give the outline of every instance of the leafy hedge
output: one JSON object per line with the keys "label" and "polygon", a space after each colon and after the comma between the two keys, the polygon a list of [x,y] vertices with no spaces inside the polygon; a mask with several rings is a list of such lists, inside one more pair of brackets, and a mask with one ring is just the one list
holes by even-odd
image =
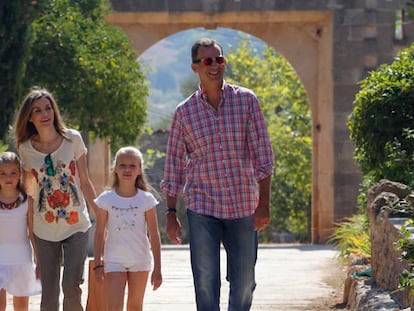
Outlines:
{"label": "leafy hedge", "polygon": [[383,178],[404,183],[413,186],[414,178],[414,44],[409,48],[402,50],[390,65],[382,65],[376,71],[372,71],[367,78],[361,81],[361,91],[356,95],[354,110],[348,121],[348,125],[351,132],[350,138],[356,145],[355,157],[362,171],[364,177],[376,182]]}

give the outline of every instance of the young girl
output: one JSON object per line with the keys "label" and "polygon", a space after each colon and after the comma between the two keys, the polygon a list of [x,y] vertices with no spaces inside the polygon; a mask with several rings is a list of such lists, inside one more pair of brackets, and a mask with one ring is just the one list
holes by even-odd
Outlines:
{"label": "young girl", "polygon": [[33,218],[33,230],[38,251],[38,262],[42,287],[41,310],[58,311],[59,307],[61,268],[63,263],[62,291],[63,295],[63,310],[83,310],[81,303],[81,296],[82,292],[80,286],[83,282],[84,268],[87,252],[90,223],[88,208],[96,208],[94,201],[96,197],[95,191],[88,174],[87,163],[87,149],[79,131],[66,127],[60,114],[57,103],[53,95],[46,89],[33,87],[25,98],[18,112],[14,127],[17,145],[24,169],[24,182],[26,189],[35,199]]}
{"label": "young girl", "polygon": [[0,154],[0,311],[6,310],[6,291],[13,296],[14,311],[28,311],[29,296],[41,293],[40,283],[36,278],[35,268],[34,270],[31,242],[34,250],[35,258],[37,258],[36,248],[34,242],[32,230],[33,218],[33,202],[31,198],[27,196],[20,183],[21,171],[20,161],[17,155],[12,152],[4,152]]}
{"label": "young girl", "polygon": [[101,282],[105,279],[104,283],[109,311],[123,311],[125,284],[128,283],[128,292],[127,311],[141,311],[143,306],[143,300],[151,264],[150,243],[154,262],[151,281],[154,291],[162,284],[160,249],[160,239],[155,206],[159,203],[150,192],[150,188],[144,173],[142,153],[134,147],[124,147],[117,152],[114,159],[112,189],[104,192],[95,200],[98,207],[94,246],[95,268],[94,266],[96,280]]}

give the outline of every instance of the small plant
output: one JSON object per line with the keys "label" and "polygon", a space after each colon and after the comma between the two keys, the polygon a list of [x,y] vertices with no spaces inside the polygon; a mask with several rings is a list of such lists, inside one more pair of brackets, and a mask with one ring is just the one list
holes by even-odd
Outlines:
{"label": "small plant", "polygon": [[336,245],[339,250],[339,257],[341,261],[345,261],[351,254],[355,254],[361,257],[369,259],[371,258],[371,243],[369,233],[369,224],[368,219],[365,214],[357,214],[345,219],[345,221],[338,224],[333,234],[327,242]]}
{"label": "small plant", "polygon": [[409,193],[406,198],[397,200],[389,199],[386,202],[387,206],[391,209],[393,213],[403,214],[411,220],[414,218],[414,193]]}
{"label": "small plant", "polygon": [[6,144],[1,140],[0,141],[0,152],[3,152],[7,150],[8,149],[8,145]]}

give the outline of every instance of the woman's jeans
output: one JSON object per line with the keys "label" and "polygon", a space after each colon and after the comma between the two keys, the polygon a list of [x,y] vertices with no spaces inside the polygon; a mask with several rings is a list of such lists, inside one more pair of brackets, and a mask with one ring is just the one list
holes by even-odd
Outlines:
{"label": "woman's jeans", "polygon": [[222,242],[227,254],[227,273],[226,278],[230,284],[228,311],[249,311],[252,303],[253,293],[255,286],[255,265],[257,257],[257,233],[254,229],[253,222],[253,216],[234,220],[225,220],[199,214],[187,209],[187,213],[189,228],[191,262],[195,288],[197,311],[216,311],[220,310],[220,289],[221,285],[220,274],[220,246]]}
{"label": "woman's jeans", "polygon": [[42,289],[41,306],[40,311],[59,311],[60,277],[62,262],[63,264],[63,269],[62,290],[64,295],[63,302],[63,311],[83,311],[81,303],[81,297],[82,291],[80,287],[83,281],[84,266],[87,254],[88,240],[88,231],[84,233],[80,232],[76,233],[64,240],[57,242],[48,241],[35,237],[37,247],[40,266],[40,273]]}

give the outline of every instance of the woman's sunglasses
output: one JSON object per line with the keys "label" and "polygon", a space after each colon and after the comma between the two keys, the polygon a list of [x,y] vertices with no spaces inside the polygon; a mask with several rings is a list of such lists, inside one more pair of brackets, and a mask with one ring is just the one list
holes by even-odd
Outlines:
{"label": "woman's sunglasses", "polygon": [[55,173],[52,160],[50,154],[49,154],[45,157],[44,161],[47,166],[46,169],[46,174],[49,176],[55,176]]}
{"label": "woman's sunglasses", "polygon": [[225,63],[225,59],[224,56],[217,56],[212,58],[212,57],[203,58],[195,60],[192,61],[194,65],[194,63],[200,63],[200,62],[205,66],[212,66],[214,59],[216,63],[220,65]]}

